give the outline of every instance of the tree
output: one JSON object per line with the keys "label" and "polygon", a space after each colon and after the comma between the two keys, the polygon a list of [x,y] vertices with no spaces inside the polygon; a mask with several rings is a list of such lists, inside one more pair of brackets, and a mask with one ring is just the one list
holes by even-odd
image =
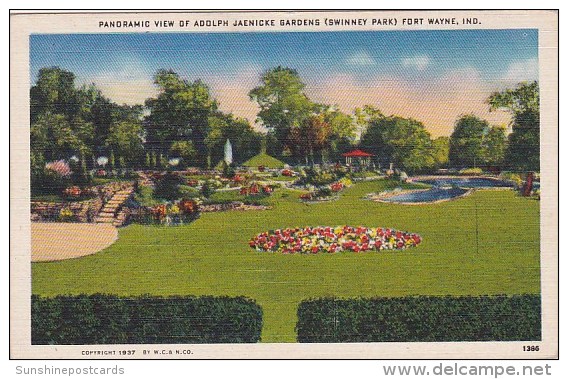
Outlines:
{"label": "tree", "polygon": [[304,157],[306,165],[309,163],[308,158],[310,158],[312,166],[314,163],[314,155],[321,152],[326,145],[327,139],[331,131],[330,123],[326,122],[323,115],[312,115],[304,120],[300,126],[292,128],[289,139],[292,143],[292,150],[297,157]]}
{"label": "tree", "polygon": [[209,130],[205,142],[211,162],[214,164],[222,160],[224,155],[224,146],[228,138],[233,146],[233,161],[236,163],[241,163],[245,161],[259,153],[262,147],[263,135],[253,129],[249,122],[246,119],[235,117],[231,114],[227,114],[217,111],[209,119]]}
{"label": "tree", "polygon": [[371,107],[365,112],[356,112],[360,120],[365,119],[364,133],[361,138],[360,147],[366,151],[373,153],[381,163],[394,163],[396,167],[412,172],[418,172],[433,168],[436,163],[433,144],[429,134],[422,123],[414,119],[395,116],[385,116],[377,110]]}
{"label": "tree", "polygon": [[507,144],[507,139],[506,132],[504,127],[492,126],[483,139],[482,156],[485,164],[491,166],[501,166],[504,161]]}
{"label": "tree", "polygon": [[150,114],[146,119],[147,133],[146,137],[147,143],[151,148],[164,154],[169,151],[173,142],[178,141],[192,141],[197,151],[201,163],[205,162],[207,154],[207,149],[204,142],[208,131],[208,118],[217,108],[217,103],[211,96],[208,87],[202,82],[198,80],[191,82],[180,78],[178,74],[170,70],[159,70],[154,77],[154,82],[161,90],[157,97],[146,100],[146,107],[150,110]]}
{"label": "tree", "polygon": [[78,128],[75,124],[75,130],[63,115],[47,113],[39,116],[37,120],[31,125],[30,132],[30,141],[31,151],[39,157],[40,156],[47,161],[52,161],[62,159],[68,159],[73,155],[87,151],[87,145],[78,137],[77,128],[81,132],[82,128],[88,126],[82,125]]}
{"label": "tree", "polygon": [[120,121],[122,122],[113,123],[110,128],[109,134],[107,138],[106,143],[114,158],[114,154],[125,160],[125,164],[134,165],[141,163],[143,153],[142,134],[143,130],[140,122],[132,121]]}
{"label": "tree", "polygon": [[339,159],[341,153],[348,149],[354,144],[356,137],[356,125],[353,117],[340,111],[333,107],[327,107],[323,112],[324,121],[329,124],[330,128],[329,134],[326,146],[322,153],[325,151],[327,155],[335,160]]}
{"label": "tree", "polygon": [[449,160],[449,155],[450,141],[449,137],[443,136],[437,138],[432,141],[433,155],[435,166],[439,168],[447,167]]}
{"label": "tree", "polygon": [[249,92],[249,96],[251,100],[256,101],[260,108],[258,115],[258,119],[268,128],[273,131],[275,137],[279,145],[277,149],[280,156],[286,147],[290,149],[293,147],[289,139],[292,128],[301,126],[302,122],[308,117],[315,108],[315,106],[304,93],[305,86],[296,70],[279,66],[265,72],[261,78],[262,84]]}
{"label": "tree", "polygon": [[468,114],[460,117],[456,122],[453,133],[450,138],[449,160],[451,165],[459,167],[475,167],[484,163],[483,150],[483,139],[489,128],[488,122],[472,114]]}
{"label": "tree", "polygon": [[181,158],[184,166],[190,166],[194,164],[197,157],[197,151],[194,146],[192,141],[177,141],[173,142],[169,152],[170,157],[177,157]]}
{"label": "tree", "polygon": [[72,72],[56,67],[47,67],[39,70],[37,82],[30,90],[30,119],[33,124],[40,116],[48,113],[64,115],[69,120],[78,114],[80,107],[77,97],[77,92],[74,85],[75,76]]}
{"label": "tree", "polygon": [[509,136],[507,150],[505,154],[505,164],[511,169],[525,171],[540,171],[540,109],[539,86],[537,81],[529,83],[519,83],[515,88],[493,93],[487,100],[491,111],[502,109],[509,111],[513,115],[512,124],[512,132]]}

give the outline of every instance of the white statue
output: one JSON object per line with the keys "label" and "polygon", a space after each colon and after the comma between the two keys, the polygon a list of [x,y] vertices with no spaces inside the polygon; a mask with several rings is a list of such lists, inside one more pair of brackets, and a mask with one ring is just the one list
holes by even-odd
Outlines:
{"label": "white statue", "polygon": [[224,147],[224,160],[225,162],[228,166],[232,164],[233,160],[232,150],[232,146],[228,138]]}

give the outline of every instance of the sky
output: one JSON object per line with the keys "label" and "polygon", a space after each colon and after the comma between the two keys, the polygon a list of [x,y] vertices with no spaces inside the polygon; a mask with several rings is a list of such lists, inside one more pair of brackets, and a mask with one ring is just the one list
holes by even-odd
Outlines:
{"label": "sky", "polygon": [[314,101],[337,106],[348,114],[356,107],[374,105],[387,115],[394,114],[421,120],[434,137],[451,134],[455,122],[459,115],[473,113],[486,119],[493,125],[508,125],[511,116],[503,111],[489,112],[485,99],[494,91],[514,87],[518,82],[538,80],[538,33],[534,29],[502,30],[394,31],[345,32],[149,33],[38,35],[30,36],[30,72],[32,85],[36,80],[39,68],[57,66],[75,73],[77,85],[95,83],[107,97],[118,103],[142,104],[146,98],[156,96],[157,90],[151,79],[158,69],[172,69],[187,80],[201,79],[210,86],[213,96],[220,102],[220,109],[255,123],[258,107],[248,98],[248,92],[257,85],[263,72],[279,65],[296,69],[306,85],[306,94]]}

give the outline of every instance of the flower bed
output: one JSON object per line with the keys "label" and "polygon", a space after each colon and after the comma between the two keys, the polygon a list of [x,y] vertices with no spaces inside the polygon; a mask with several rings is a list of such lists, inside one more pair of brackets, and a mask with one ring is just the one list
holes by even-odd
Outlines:
{"label": "flower bed", "polygon": [[301,253],[305,254],[332,253],[344,251],[359,252],[387,250],[401,250],[417,246],[423,239],[417,234],[386,228],[375,228],[346,226],[324,227],[313,227],[279,229],[258,234],[249,241],[249,246],[260,252],[279,252],[285,254]]}

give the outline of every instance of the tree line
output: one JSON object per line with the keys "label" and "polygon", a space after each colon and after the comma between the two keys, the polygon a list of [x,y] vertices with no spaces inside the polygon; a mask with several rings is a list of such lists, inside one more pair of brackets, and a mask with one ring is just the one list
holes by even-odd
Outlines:
{"label": "tree line", "polygon": [[179,158],[183,166],[213,167],[222,160],[224,143],[229,138],[233,146],[234,161],[240,163],[259,153],[264,148],[271,155],[291,163],[309,164],[339,161],[343,153],[357,146],[373,154],[377,163],[394,163],[397,167],[414,173],[444,167],[495,166],[521,170],[539,170],[539,116],[538,83],[521,83],[516,88],[492,94],[487,101],[491,110],[506,109],[513,114],[512,131],[507,137],[504,127],[492,126],[474,115],[464,115],[457,120],[452,136],[433,139],[421,121],[394,115],[386,115],[374,106],[357,107],[351,114],[340,111],[337,106],[314,102],[306,95],[304,82],[296,70],[279,66],[262,73],[259,85],[248,92],[250,99],[259,105],[258,119],[267,129],[266,134],[255,130],[249,121],[221,111],[207,84],[200,80],[189,81],[170,70],[158,70],[153,78],[158,90],[157,96],[147,99],[143,105],[119,105],[107,98],[95,84],[76,87],[74,74],[58,67],[41,68],[36,82],[30,90],[31,152],[32,170],[42,170],[46,162],[73,157],[86,169],[97,167],[96,157],[106,156],[113,168],[165,167],[169,158]]}

